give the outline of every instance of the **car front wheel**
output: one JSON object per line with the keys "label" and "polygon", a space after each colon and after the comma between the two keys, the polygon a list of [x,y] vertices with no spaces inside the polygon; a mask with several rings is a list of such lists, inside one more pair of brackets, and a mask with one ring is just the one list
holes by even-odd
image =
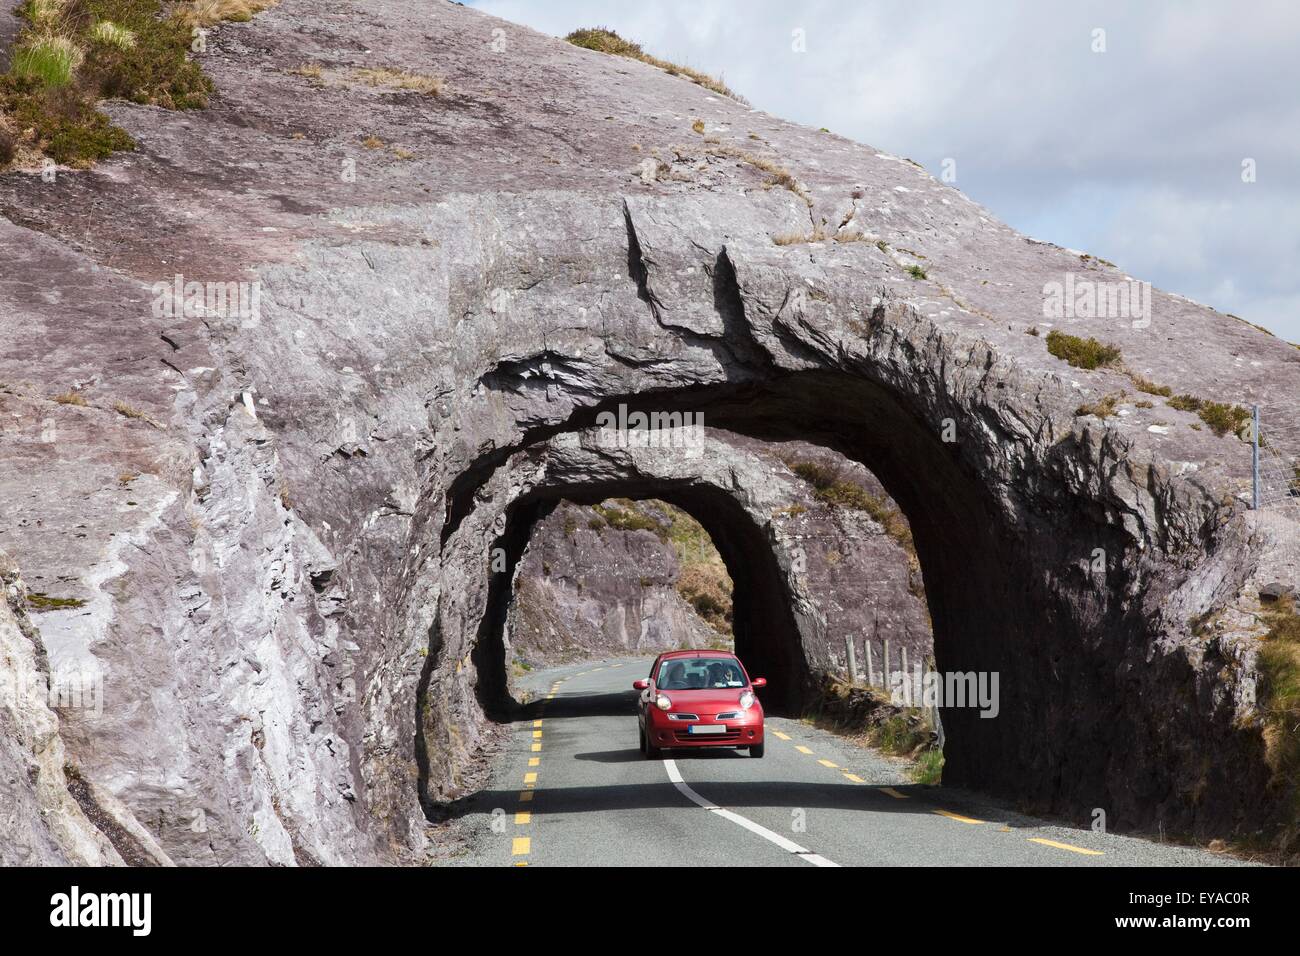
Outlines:
{"label": "car front wheel", "polygon": [[750,757],[755,758],[761,758],[764,756],[765,746],[765,742],[764,744],[750,745],[748,749]]}
{"label": "car front wheel", "polygon": [[661,750],[653,745],[647,732],[642,729],[641,737],[642,749],[647,759],[655,760],[661,758]]}

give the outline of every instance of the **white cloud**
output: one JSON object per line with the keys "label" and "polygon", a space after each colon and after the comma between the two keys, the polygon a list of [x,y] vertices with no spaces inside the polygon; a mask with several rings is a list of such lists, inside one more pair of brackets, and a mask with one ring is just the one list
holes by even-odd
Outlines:
{"label": "white cloud", "polygon": [[[1203,0],[1172,3],[1087,2],[1048,4],[1028,0],[983,5],[957,0],[805,3],[676,0],[620,5],[584,0],[480,0],[476,7],[557,36],[581,26],[607,25],[658,55],[721,75],[760,109],[916,159],[936,174],[944,157],[956,158],[960,188],[1022,231],[1114,260],[1136,276],[1250,319],[1296,342],[1300,339],[1300,65],[1300,4],[1265,0],[1246,7]],[[1241,160],[1257,161],[1258,181],[1241,182]],[[792,52],[791,31],[805,30],[807,53]],[[1105,29],[1106,53],[1091,51],[1095,28]]]}

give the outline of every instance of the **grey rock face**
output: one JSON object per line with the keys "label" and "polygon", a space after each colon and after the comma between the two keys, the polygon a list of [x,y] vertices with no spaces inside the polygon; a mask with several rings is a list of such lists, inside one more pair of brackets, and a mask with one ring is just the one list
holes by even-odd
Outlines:
{"label": "grey rock face", "polygon": [[[649,67],[571,47],[452,4],[435,4],[413,29],[405,2],[365,0],[343,17],[321,0],[287,0],[248,24],[221,27],[204,62],[219,88],[210,111],[180,114],[115,103],[108,108],[142,146],[83,174],[0,179],[0,540],[32,590],[81,603],[32,616],[52,666],[103,669],[104,715],[59,714],[67,760],[175,863],[336,863],[417,858],[427,838],[421,804],[464,793],[488,713],[507,705],[500,630],[514,573],[491,574],[492,547],[517,559],[544,502],[646,495],[695,507],[732,566],[748,652],[793,705],[826,652],[828,620],[793,567],[800,520],[772,517],[796,491],[787,472],[733,479],[736,453],[697,458],[602,446],[593,430],[602,411],[703,412],[708,426],[762,445],[798,441],[829,447],[870,469],[911,522],[941,669],[1000,672],[1000,717],[947,712],[947,780],[1008,794],[1062,814],[1106,808],[1110,824],[1223,836],[1270,826],[1284,810],[1286,785],[1269,787],[1256,700],[1259,587],[1296,578],[1300,532],[1288,511],[1248,512],[1249,449],[1159,400],[1139,406],[1123,369],[1080,370],[1054,357],[1028,328],[1054,328],[1115,343],[1131,372],[1209,399],[1274,406],[1300,393],[1300,351],[1206,307],[1157,290],[1150,321],[1043,318],[1043,287],[1070,274],[1101,283],[1127,278],[1096,260],[1015,234],[970,200],[897,157],[764,115]],[[174,278],[262,283],[259,315],[158,314],[150,286]],[[288,67],[313,59],[340,67],[376,65],[374,51],[401,68],[446,76],[441,99],[339,83],[315,89]],[[30,790],[19,829],[49,859],[91,859],[95,834],[37,832]],[[1077,416],[1080,405],[1123,392],[1116,417]],[[3,767],[20,766],[32,752],[12,729]],[[367,134],[410,149],[415,159],[359,147]],[[773,242],[815,228],[851,241]],[[642,178],[640,164],[656,152],[668,173]],[[798,189],[772,184],[772,166],[787,168]],[[55,402],[71,389],[86,405]]]}
{"label": "grey rock face", "polygon": [[[825,448],[801,442],[767,443],[712,429],[702,452],[720,462],[697,468],[696,476],[706,476],[725,466],[729,482],[776,489],[789,496],[765,518],[779,526],[798,570],[801,594],[818,616],[820,647],[806,651],[816,670],[847,671],[846,640],[853,640],[859,673],[866,674],[866,645],[870,642],[878,666],[883,642],[889,640],[896,656],[905,646],[918,664],[933,652],[920,572],[912,555],[864,510],[820,500],[806,481],[796,480],[789,465],[814,466],[875,496],[886,509],[894,506],[867,469]],[[648,530],[624,531],[607,525],[595,511],[566,502],[536,522],[517,573],[507,626],[508,652],[533,663],[563,660],[572,654],[603,655],[641,651],[648,653],[684,646],[707,646],[720,638],[678,594],[679,562],[674,547]],[[642,502],[640,511],[666,527],[672,519]]]}
{"label": "grey rock face", "polygon": [[623,530],[608,526],[593,509],[564,502],[536,524],[519,566],[504,635],[506,660],[536,666],[590,657],[659,652],[686,647],[705,647],[722,640],[676,589],[681,569],[674,547],[649,530]]}

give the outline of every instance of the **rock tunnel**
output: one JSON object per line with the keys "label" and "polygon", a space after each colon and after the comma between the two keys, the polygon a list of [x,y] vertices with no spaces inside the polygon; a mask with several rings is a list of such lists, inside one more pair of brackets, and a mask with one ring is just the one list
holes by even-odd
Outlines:
{"label": "rock tunnel", "polygon": [[[977,422],[942,419],[899,390],[845,371],[811,370],[773,374],[767,381],[658,392],[650,400],[625,395],[584,410],[564,423],[570,430],[523,442],[506,461],[482,472],[481,484],[463,483],[443,547],[445,580],[466,580],[470,586],[442,596],[435,632],[471,629],[479,705],[489,714],[505,700],[501,634],[515,566],[536,520],[560,499],[594,502],[612,496],[661,498],[695,515],[713,537],[735,582],[738,653],[772,682],[772,703],[792,713],[808,702],[814,648],[825,644],[817,623],[803,608],[788,551],[773,529],[774,503],[753,487],[739,488],[727,446],[710,440],[693,459],[679,447],[619,447],[589,424],[611,407],[699,415],[711,425],[771,442],[800,439],[826,445],[870,468],[907,513],[924,573],[939,671],[998,673],[999,715],[989,720],[972,708],[943,708],[948,782],[1020,796],[1047,808],[1104,806],[1124,820],[1119,781],[1111,779],[1124,765],[1115,740],[1146,737],[1145,746],[1158,747],[1155,715],[1125,703],[1143,699],[1118,663],[1145,652],[1138,548],[1119,526],[1072,504],[1064,491],[1028,474],[1016,475],[1017,491],[991,486],[961,452]],[[421,735],[444,733],[422,702]],[[488,556],[498,547],[506,557],[505,571],[491,574]],[[1109,557],[1100,575],[1090,563],[1095,548]],[[1057,456],[1071,455],[1071,439],[1062,437]],[[426,769],[425,799],[436,796]]]}

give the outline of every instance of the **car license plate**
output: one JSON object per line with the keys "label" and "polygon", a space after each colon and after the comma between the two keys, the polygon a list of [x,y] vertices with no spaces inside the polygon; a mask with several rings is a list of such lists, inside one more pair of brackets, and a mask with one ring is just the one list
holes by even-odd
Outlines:
{"label": "car license plate", "polygon": [[688,733],[693,735],[710,734],[720,734],[726,732],[726,726],[718,724],[712,725],[691,725],[688,729]]}

